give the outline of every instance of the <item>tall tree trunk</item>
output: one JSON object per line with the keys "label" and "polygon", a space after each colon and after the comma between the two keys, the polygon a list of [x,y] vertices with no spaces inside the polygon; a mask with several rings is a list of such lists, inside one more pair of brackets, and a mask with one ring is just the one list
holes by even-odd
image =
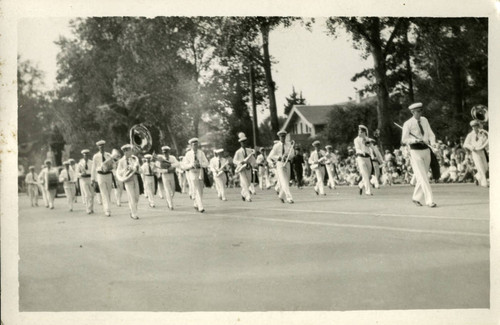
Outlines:
{"label": "tall tree trunk", "polygon": [[405,50],[406,71],[408,84],[409,92],[409,96],[410,102],[414,102],[414,92],[413,85],[412,70],[410,56],[410,46],[408,38],[408,30],[409,26],[407,25],[409,24],[407,21],[405,28],[406,26],[405,33]]}
{"label": "tall tree trunk", "polygon": [[255,78],[253,65],[254,64],[250,63],[250,82],[251,100],[253,119],[252,118],[253,132],[253,147],[256,148],[258,144],[258,130],[257,111],[256,107],[255,88]]}
{"label": "tall tree trunk", "polygon": [[278,132],[280,127],[279,126],[277,111],[277,107],[275,95],[275,84],[272,78],[271,63],[269,51],[269,27],[265,22],[261,26],[261,31],[263,42],[263,66],[265,73],[267,89],[268,89],[269,102],[269,106],[271,119],[271,125],[274,132]]}
{"label": "tall tree trunk", "polygon": [[463,116],[463,100],[464,96],[463,81],[463,74],[461,66],[454,60],[452,60],[452,73],[453,91],[452,104],[454,108],[454,116],[460,120]]}
{"label": "tall tree trunk", "polygon": [[376,81],[376,90],[378,103],[377,106],[377,126],[380,131],[380,145],[383,150],[392,148],[396,142],[393,137],[389,114],[389,94],[386,79],[386,69],[384,56],[380,47],[372,44],[371,46],[371,50],[374,60],[374,73]]}

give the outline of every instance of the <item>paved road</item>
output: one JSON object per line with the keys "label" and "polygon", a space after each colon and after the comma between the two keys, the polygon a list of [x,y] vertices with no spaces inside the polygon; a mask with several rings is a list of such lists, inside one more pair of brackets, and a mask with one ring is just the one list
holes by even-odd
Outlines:
{"label": "paved road", "polygon": [[206,214],[195,213],[187,195],[175,195],[176,211],[167,211],[165,202],[159,202],[156,209],[147,207],[145,198],[141,198],[139,221],[128,218],[128,207],[113,208],[111,218],[100,215],[101,207],[97,207],[97,214],[86,215],[80,202],[74,212],[67,212],[64,198],[56,199],[56,209],[31,208],[25,195],[19,198],[20,311],[260,311],[489,308],[489,208],[488,189],[467,185],[433,185],[438,208],[416,207],[410,201],[412,188],[408,186],[386,187],[376,191],[374,197],[358,196],[356,188],[344,187],[329,191],[327,197],[317,197],[311,189],[292,189],[296,204],[282,204],[272,190],[259,192],[252,203],[242,202],[237,189],[230,189],[227,202],[218,201],[213,190],[205,191]]}

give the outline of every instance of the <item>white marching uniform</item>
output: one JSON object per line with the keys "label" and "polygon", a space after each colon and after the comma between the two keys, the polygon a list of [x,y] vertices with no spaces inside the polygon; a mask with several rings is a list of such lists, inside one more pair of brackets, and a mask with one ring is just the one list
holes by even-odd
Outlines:
{"label": "white marching uniform", "polygon": [[[277,142],[273,147],[267,158],[268,163],[273,164],[276,160],[276,173],[278,177],[279,189],[279,198],[283,200],[286,199],[289,203],[293,202],[293,198],[290,191],[289,185],[291,170],[291,161],[294,156],[295,152],[293,148],[291,148],[291,143],[287,143]],[[286,163],[285,161],[288,156],[288,160]]]}
{"label": "white marching uniform", "polygon": [[477,170],[477,174],[475,176],[481,186],[487,187],[488,185],[486,174],[488,170],[488,163],[486,158],[486,154],[485,150],[489,143],[488,137],[484,133],[480,132],[476,134],[473,129],[467,136],[464,142],[464,147],[472,152],[472,157]]}
{"label": "white marching uniform", "polygon": [[183,167],[187,172],[187,177],[190,182],[190,188],[192,184],[192,188],[194,199],[194,207],[198,209],[200,212],[204,210],[202,201],[203,193],[203,172],[201,168],[205,168],[209,166],[209,163],[203,151],[198,149],[195,154],[193,150],[188,151],[185,156],[183,160]]}
{"label": "white marching uniform", "polygon": [[[186,189],[186,187],[189,187],[188,185],[186,174],[186,171],[184,170],[180,167],[178,167],[177,169],[176,167],[176,171],[181,189],[181,193],[183,194],[187,192]],[[182,159],[181,162],[180,161],[179,166],[181,166],[182,162]],[[188,192],[189,190],[189,188],[188,188]]]}
{"label": "white marching uniform", "polygon": [[155,165],[151,162],[145,162],[140,168],[140,172],[141,176],[143,179],[144,187],[144,191],[148,199],[150,207],[154,207],[155,205],[154,201],[155,189],[155,175],[156,169]]}
{"label": "white marching uniform", "polygon": [[92,165],[93,165],[91,160],[85,161],[85,159],[81,159],[79,163],[76,166],[76,172],[78,176],[79,180],[84,203],[85,203],[87,213],[93,213],[94,207],[94,190],[91,183],[91,177]]}
{"label": "white marching uniform", "polygon": [[45,187],[45,180],[43,175],[42,174],[43,170],[47,168],[45,167],[44,166],[41,170],[40,174],[38,174],[38,185],[40,192],[41,190],[43,200],[46,208],[50,207],[49,206],[49,196]]}
{"label": "white marching uniform", "polygon": [[402,143],[410,145],[410,159],[416,182],[415,188],[412,199],[419,202],[425,199],[425,204],[430,205],[434,203],[432,190],[429,181],[428,171],[429,171],[431,159],[430,149],[422,144],[418,145],[419,140],[413,136],[410,135],[410,133],[422,139],[424,143],[434,145],[435,143],[435,136],[429,124],[428,120],[424,117],[420,117],[421,125],[424,131],[423,135],[421,131],[417,120],[413,117],[404,122],[402,134]]}
{"label": "white marching uniform", "polygon": [[117,177],[116,178],[116,173],[117,163],[114,163],[114,167],[112,171],[112,173],[113,173],[116,186],[116,187],[114,190],[115,197],[116,203],[117,206],[121,206],[121,200],[124,189],[124,185],[123,182],[119,181]]}
{"label": "white marching uniform", "polygon": [[162,156],[170,163],[170,167],[166,169],[161,169],[161,162],[159,161],[156,162],[156,170],[161,174],[163,189],[167,203],[168,207],[173,210],[173,199],[175,192],[175,181],[174,174],[176,170],[180,165],[178,161],[175,156],[169,155],[168,157]]}
{"label": "white marching uniform", "polygon": [[369,195],[373,194],[371,192],[370,176],[372,171],[372,167],[369,148],[366,146],[365,141],[368,139],[357,136],[354,140],[354,145],[356,153],[356,159],[359,170],[361,174],[362,178],[361,182],[359,183],[359,187],[365,189],[365,194]]}
{"label": "white marching uniform", "polygon": [[[314,188],[315,192],[325,196],[324,184],[325,168],[324,162],[325,160],[322,152],[318,150],[312,151],[308,160],[311,170],[315,172],[316,177],[317,181]],[[320,163],[320,159],[322,159],[321,161]]]}
{"label": "white marching uniform", "polygon": [[[213,175],[215,185],[218,195],[218,199],[226,200],[225,188],[227,181],[227,177],[225,171],[227,167],[228,162],[226,159],[219,157],[213,157],[210,161],[209,165]],[[221,172],[219,176],[219,172]]]}
{"label": "white marching uniform", "polygon": [[129,169],[135,170],[134,175],[127,181],[123,182],[127,193],[129,208],[131,212],[131,216],[137,218],[138,204],[140,196],[140,193],[138,177],[139,167],[136,161],[132,158],[127,158],[125,154],[118,162],[117,167],[117,175],[121,175],[122,178],[126,174]]}
{"label": "white marching uniform", "polygon": [[383,157],[380,152],[377,146],[373,145],[370,148],[370,155],[374,170],[374,174],[371,179],[371,183],[373,184],[375,188],[379,188],[380,186],[380,167],[383,162]]}
{"label": "white marching uniform", "polygon": [[103,207],[105,214],[110,214],[110,209],[112,186],[112,171],[110,170],[106,172],[102,171],[102,166],[103,162],[112,159],[111,155],[107,152],[104,153],[104,158],[102,152],[97,152],[93,157],[92,162],[93,160],[91,176],[91,181],[97,181],[99,188],[101,196]]}
{"label": "white marching uniform", "polygon": [[326,170],[328,174],[328,181],[327,186],[328,186],[333,189],[335,189],[335,176],[334,164],[336,164],[338,160],[337,159],[336,155],[332,152],[328,152],[324,155],[327,159],[325,165]]}
{"label": "white marching uniform", "polygon": [[[252,168],[256,166],[256,160],[254,154],[254,150],[249,148],[241,148],[236,151],[233,159],[233,163],[238,167],[247,157],[247,166],[240,171],[239,174],[242,198],[243,198],[247,201],[251,201],[251,191],[254,192],[251,188],[252,174]],[[248,158],[251,154],[252,156]]]}
{"label": "white marching uniform", "polygon": [[[58,169],[51,167],[50,170],[47,168],[42,169],[39,175],[39,181],[43,186],[46,196],[48,205],[52,210],[54,207],[54,202],[57,189],[57,183],[59,178],[58,175]],[[50,183],[54,186],[49,186],[49,178],[53,181]]]}
{"label": "white marching uniform", "polygon": [[75,171],[70,167],[68,169],[64,168],[61,171],[59,175],[59,182],[63,183],[63,186],[68,203],[68,205],[71,212],[73,209],[74,198],[76,194],[76,187],[77,175]]}
{"label": "white marching uniform", "polygon": [[27,186],[27,193],[30,199],[31,205],[32,206],[38,206],[38,195],[39,189],[37,179],[38,177],[36,173],[29,171],[25,178],[25,182]]}
{"label": "white marching uniform", "polygon": [[265,155],[260,153],[256,159],[256,164],[258,165],[259,187],[261,190],[265,188],[268,189],[272,186],[269,177],[269,169],[267,159]]}

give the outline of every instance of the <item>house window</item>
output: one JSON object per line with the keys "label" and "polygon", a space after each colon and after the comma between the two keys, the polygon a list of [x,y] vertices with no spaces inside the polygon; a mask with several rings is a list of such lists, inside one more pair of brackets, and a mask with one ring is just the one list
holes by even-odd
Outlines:
{"label": "house window", "polygon": [[302,123],[300,123],[300,134],[303,134]]}

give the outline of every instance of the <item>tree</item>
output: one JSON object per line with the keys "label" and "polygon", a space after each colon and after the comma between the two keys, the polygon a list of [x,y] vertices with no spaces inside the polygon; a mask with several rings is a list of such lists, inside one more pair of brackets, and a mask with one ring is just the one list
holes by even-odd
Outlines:
{"label": "tree", "polygon": [[405,28],[404,18],[355,17],[341,17],[339,18],[328,18],[327,23],[328,32],[335,37],[338,28],[343,28],[352,35],[354,47],[363,51],[363,57],[372,56],[374,63],[373,74],[375,82],[373,86],[376,93],[378,101],[377,108],[377,127],[380,131],[381,147],[393,147],[399,144],[399,136],[394,130],[390,119],[389,108],[389,96],[390,90],[387,77],[387,63],[388,57],[392,56],[394,52],[394,41],[395,37],[401,35]]}
{"label": "tree", "polygon": [[415,81],[416,95],[424,101],[433,113],[433,125],[439,136],[458,139],[468,127],[468,123],[470,119],[470,108],[476,104],[486,104],[488,100],[488,20],[484,18],[416,18],[412,20],[415,25],[415,66],[418,72]]}
{"label": "tree", "polygon": [[279,132],[279,125],[276,100],[275,94],[276,86],[272,76],[272,58],[269,49],[269,36],[271,31],[280,26],[290,27],[294,21],[301,21],[308,29],[314,21],[312,20],[304,22],[301,18],[295,17],[229,17],[224,22],[225,46],[229,52],[237,54],[249,60],[249,64],[256,66],[260,66],[264,71],[265,75],[268,101],[272,127],[275,132]]}
{"label": "tree", "polygon": [[19,162],[27,167],[28,161],[32,162],[36,161],[34,155],[39,153],[34,150],[37,146],[48,144],[52,125],[51,121],[52,117],[49,108],[48,96],[42,91],[43,83],[43,72],[36,67],[31,61],[18,57],[17,76],[18,98],[18,130],[17,135],[18,139],[19,157],[24,159]]}
{"label": "tree", "polygon": [[297,94],[294,87],[293,86],[292,92],[290,96],[286,98],[287,103],[284,106],[284,113],[287,117],[289,115],[294,105],[302,105],[306,104],[306,100],[302,96],[302,92],[300,92],[300,95]]}

